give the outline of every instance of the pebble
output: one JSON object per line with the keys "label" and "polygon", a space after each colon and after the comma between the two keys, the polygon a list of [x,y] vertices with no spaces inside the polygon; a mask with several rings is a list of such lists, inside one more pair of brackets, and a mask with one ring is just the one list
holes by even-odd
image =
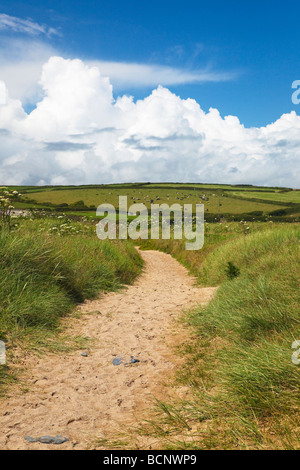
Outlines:
{"label": "pebble", "polygon": [[122,364],[123,362],[123,358],[122,358],[118,356],[113,359],[113,364],[114,366],[118,366]]}
{"label": "pebble", "polygon": [[116,356],[113,360],[113,365],[118,366],[122,364],[124,364],[124,366],[127,366],[131,364],[139,363],[140,361],[141,360],[134,358],[132,355],[130,358],[130,362],[127,362],[126,359],[120,356]]}
{"label": "pebble", "polygon": [[57,435],[56,437],[49,436],[45,436],[34,438],[30,436],[26,436],[25,439],[26,441],[31,443],[35,443],[39,442],[45,444],[49,444],[60,445],[64,443],[69,441],[69,439],[62,436]]}

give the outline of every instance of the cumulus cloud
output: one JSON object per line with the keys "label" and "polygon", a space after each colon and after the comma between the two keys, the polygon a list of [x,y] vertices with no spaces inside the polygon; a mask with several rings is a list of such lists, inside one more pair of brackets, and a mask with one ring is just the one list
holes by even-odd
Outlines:
{"label": "cumulus cloud", "polygon": [[112,84],[98,65],[91,65],[78,60],[66,60],[60,57],[52,57],[44,65],[40,81],[42,96],[35,110],[28,114],[24,111],[21,101],[10,98],[0,108],[0,184],[74,184],[137,181],[165,181],[247,183],[299,187],[299,168],[300,148],[299,144],[300,118],[295,112],[283,115],[276,122],[261,128],[245,128],[235,116],[222,117],[216,108],[205,113],[194,99],[183,100],[165,87],[155,88],[149,96],[136,102],[129,96],[114,97]]}
{"label": "cumulus cloud", "polygon": [[5,105],[7,101],[7,92],[5,84],[3,81],[0,81],[0,105]]}
{"label": "cumulus cloud", "polygon": [[24,105],[31,104],[35,104],[42,96],[42,89],[39,83],[42,70],[43,64],[47,62],[51,56],[57,55],[53,47],[37,39],[27,39],[26,41],[15,38],[10,38],[2,47],[0,44],[0,80],[5,82],[11,97],[21,100]]}

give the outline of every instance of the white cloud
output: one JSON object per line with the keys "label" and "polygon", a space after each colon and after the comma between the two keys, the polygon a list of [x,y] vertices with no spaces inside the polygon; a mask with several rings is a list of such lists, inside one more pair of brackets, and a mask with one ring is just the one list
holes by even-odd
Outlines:
{"label": "white cloud", "polygon": [[[38,39],[30,39],[22,40],[18,38],[11,38],[0,46],[0,80],[5,81],[11,97],[21,100],[24,105],[35,105],[43,95],[39,83],[43,65],[53,56],[61,55],[54,47]],[[134,88],[156,87],[160,85],[167,86],[196,83],[219,82],[233,80],[237,77],[237,72],[219,72],[208,68],[201,70],[187,70],[155,64],[146,64],[99,61],[86,61],[90,67],[96,67],[100,69],[103,76],[109,77],[112,84],[119,90],[125,91]]]}
{"label": "white cloud", "polygon": [[7,104],[7,92],[5,84],[5,82],[1,81],[0,82],[0,105],[4,105]]}
{"label": "white cloud", "polygon": [[115,99],[110,81],[97,66],[92,66],[79,60],[67,60],[53,56],[44,66],[41,78],[43,97],[30,116],[25,113],[19,100],[9,99],[6,105],[0,107],[0,184],[74,184],[134,181],[197,181],[290,186],[299,187],[300,129],[300,117],[294,112],[284,115],[274,123],[262,128],[245,128],[234,115],[222,118],[216,109],[211,109],[206,114],[194,99],[183,100],[161,85],[144,99],[136,102],[126,95]]}
{"label": "white cloud", "polygon": [[1,13],[0,16],[0,30],[11,31],[15,33],[19,33],[28,34],[33,36],[40,35],[45,35],[49,37],[53,35],[57,35],[61,34],[55,29],[45,25],[41,25],[29,19],[23,19],[5,14]]}
{"label": "white cloud", "polygon": [[50,46],[38,40],[31,39],[25,41],[14,38],[6,42],[5,47],[0,47],[0,79],[6,83],[9,93],[11,97],[22,101],[24,105],[30,104],[34,104],[42,97],[41,89],[39,82],[43,64],[48,61],[51,56],[56,55],[56,51]]}
{"label": "white cloud", "polygon": [[197,83],[200,84],[210,82],[221,82],[233,80],[237,77],[237,73],[233,72],[220,72],[214,71],[208,68],[201,70],[184,70],[174,67],[151,64],[126,63],[120,62],[98,61],[91,61],[90,64],[99,67],[103,75],[109,76],[112,82],[120,88],[130,87],[152,87],[160,84],[166,86]]}

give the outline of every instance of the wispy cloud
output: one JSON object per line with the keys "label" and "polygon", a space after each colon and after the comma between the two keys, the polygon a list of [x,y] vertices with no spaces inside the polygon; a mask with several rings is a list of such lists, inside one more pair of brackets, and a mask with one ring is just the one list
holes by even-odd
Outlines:
{"label": "wispy cloud", "polygon": [[0,30],[8,31],[12,31],[16,33],[21,33],[30,35],[34,36],[41,35],[45,35],[49,37],[56,35],[60,35],[59,31],[54,28],[39,24],[29,19],[23,19],[5,14],[0,13]]}
{"label": "wispy cloud", "polygon": [[[14,32],[16,36],[0,44],[0,80],[4,81],[8,88],[9,95],[13,98],[21,99],[24,105],[34,105],[41,96],[41,89],[39,85],[39,80],[43,64],[48,61],[51,56],[60,56],[61,53],[48,39],[54,35],[61,35],[58,30],[35,21],[29,18],[25,19],[0,13],[0,33]],[[174,86],[188,84],[202,84],[210,82],[224,82],[236,79],[241,74],[236,71],[222,71],[209,66],[196,67],[192,64],[180,66],[167,65],[165,60],[163,64],[158,61],[149,63],[106,61],[96,58],[85,63],[99,68],[101,75],[108,77],[118,93],[138,88],[151,89],[159,85],[166,86]],[[186,53],[183,46],[176,45],[172,53],[178,58]],[[20,33],[24,37],[19,37]]]}
{"label": "wispy cloud", "polygon": [[[224,82],[237,79],[240,73],[235,71],[220,71],[208,67],[201,69],[175,67],[159,64],[149,64],[141,63],[94,60],[85,62],[98,68],[102,76],[108,76],[117,93],[121,93],[138,88],[152,89],[160,85],[168,87],[186,84],[202,84],[210,82]],[[19,99],[26,105],[35,104],[41,96],[41,88],[39,84],[43,64],[47,62],[51,56],[61,56],[60,51],[46,41],[39,37],[30,36],[26,38],[15,37],[0,44],[0,79],[6,83],[10,97]]]}
{"label": "wispy cloud", "polygon": [[189,70],[168,66],[152,64],[127,63],[123,62],[94,61],[89,63],[98,67],[102,74],[110,77],[112,83],[122,88],[130,86],[135,87],[151,87],[159,85],[168,86],[186,84],[201,84],[209,82],[223,82],[237,79],[238,73],[234,71],[227,72],[214,70],[207,68],[195,70]]}

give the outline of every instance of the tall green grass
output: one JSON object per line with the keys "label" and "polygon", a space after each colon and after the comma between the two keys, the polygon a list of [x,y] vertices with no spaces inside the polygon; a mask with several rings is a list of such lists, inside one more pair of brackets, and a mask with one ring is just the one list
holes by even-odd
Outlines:
{"label": "tall green grass", "polygon": [[[20,223],[17,231],[0,230],[0,339],[5,340],[9,348],[17,341],[25,337],[34,337],[54,331],[60,324],[59,319],[70,311],[77,303],[100,296],[101,292],[116,290],[124,284],[130,284],[141,271],[142,261],[132,244],[126,242],[102,241],[98,240],[93,227],[57,220],[27,220]],[[4,375],[3,367],[0,374]]]}
{"label": "tall green grass", "polygon": [[[257,221],[249,222],[242,221],[240,222],[205,223],[204,246],[201,250],[189,251],[185,249],[186,240],[176,240],[172,239],[168,240],[139,240],[140,249],[155,249],[170,254],[191,271],[198,279],[200,283],[205,284],[203,268],[203,264],[209,253],[215,251],[217,247],[225,245],[225,243],[231,240],[246,239],[251,233],[264,232],[269,230],[270,226],[275,229],[284,225],[276,223],[255,222]],[[289,228],[297,225],[289,224]]]}
{"label": "tall green grass", "polygon": [[[221,284],[216,296],[207,308],[199,311],[193,316],[192,323],[197,329],[199,336],[226,340],[226,346],[217,353],[218,363],[216,376],[222,387],[222,392],[232,407],[236,408],[236,404],[242,402],[244,411],[249,409],[257,415],[298,410],[300,378],[300,370],[291,361],[291,346],[294,339],[300,338],[300,316],[299,232],[287,227],[254,234],[236,241],[228,243],[219,248],[208,256],[203,267],[206,284]],[[241,274],[234,280],[226,280],[226,263],[233,260]]]}
{"label": "tall green grass", "polygon": [[[195,398],[179,405],[169,404],[167,419],[169,427],[180,427],[178,416],[192,428],[198,427],[197,438],[193,437],[191,445],[191,435],[185,431],[186,445],[195,448],[300,448],[300,415],[299,411],[300,389],[300,367],[292,363],[292,342],[300,339],[300,313],[299,228],[295,225],[283,225],[252,232],[247,235],[240,235],[216,244],[214,249],[207,252],[198,269],[199,278],[205,286],[219,286],[216,296],[207,307],[197,309],[184,318],[194,331],[194,342],[181,349],[186,361],[178,380],[189,386]],[[229,276],[228,269],[229,262],[235,268],[233,276]],[[182,441],[174,445],[178,448],[185,445]],[[162,410],[167,408],[163,403]]]}

